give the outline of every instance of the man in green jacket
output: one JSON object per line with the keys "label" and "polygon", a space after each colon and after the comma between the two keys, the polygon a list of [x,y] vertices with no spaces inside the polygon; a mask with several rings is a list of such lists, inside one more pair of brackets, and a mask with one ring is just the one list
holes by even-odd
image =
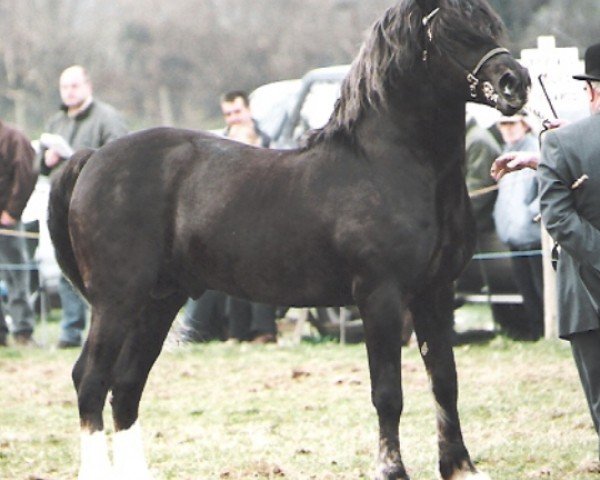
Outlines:
{"label": "man in green jacket", "polygon": [[[39,173],[47,174],[67,160],[72,152],[82,148],[98,148],[128,132],[121,115],[111,106],[95,99],[92,95],[92,84],[88,74],[83,67],[76,65],[64,70],[60,76],[59,85],[62,104],[61,109],[48,122],[45,133],[41,138],[43,159]],[[83,299],[63,276],[60,281],[59,290],[63,312],[58,348],[79,347],[82,342],[82,333],[85,328],[87,307]]]}

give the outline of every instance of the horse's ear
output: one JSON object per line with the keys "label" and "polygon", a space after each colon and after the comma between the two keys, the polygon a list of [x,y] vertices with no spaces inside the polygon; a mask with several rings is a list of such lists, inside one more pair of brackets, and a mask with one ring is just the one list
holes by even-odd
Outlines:
{"label": "horse's ear", "polygon": [[416,0],[417,5],[418,5],[425,16],[435,9],[439,7],[439,0]]}

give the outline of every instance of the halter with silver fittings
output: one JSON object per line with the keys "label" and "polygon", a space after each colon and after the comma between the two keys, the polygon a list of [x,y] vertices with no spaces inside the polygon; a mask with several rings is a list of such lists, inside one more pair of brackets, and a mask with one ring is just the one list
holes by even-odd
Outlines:
{"label": "halter with silver fittings", "polygon": [[[488,61],[495,56],[502,54],[510,54],[509,50],[502,47],[498,47],[491,50],[483,56],[476,66],[473,71],[468,73],[466,77],[469,84],[471,98],[476,98],[477,94],[477,87],[480,82],[477,76],[479,72],[485,64]],[[487,98],[495,103],[497,102],[497,98],[498,96],[490,82],[484,82],[482,86],[483,92],[486,97]]]}
{"label": "halter with silver fittings", "polygon": [[[437,7],[422,19],[422,24],[424,28],[425,26],[427,37],[431,43],[433,39],[433,36],[430,23],[434,16],[440,11],[440,7]],[[422,56],[422,60],[425,62],[428,58],[428,52],[427,48],[424,48]]]}
{"label": "halter with silver fittings", "polygon": [[[480,71],[489,60],[494,57],[501,54],[510,54],[508,49],[501,47],[496,47],[485,54],[479,61],[473,70],[469,71],[463,66],[467,72],[466,78],[469,85],[470,95],[473,99],[477,97],[477,91],[480,81],[477,77]],[[423,17],[422,22],[429,43],[433,42],[433,34],[431,26],[432,19],[440,12],[440,7],[437,7],[427,15]],[[482,94],[493,104],[497,104],[498,99],[498,95],[493,86],[490,82],[486,81],[481,84]],[[422,51],[422,58],[423,62],[427,62],[429,56],[427,46]],[[461,63],[454,59],[455,62],[462,66]]]}

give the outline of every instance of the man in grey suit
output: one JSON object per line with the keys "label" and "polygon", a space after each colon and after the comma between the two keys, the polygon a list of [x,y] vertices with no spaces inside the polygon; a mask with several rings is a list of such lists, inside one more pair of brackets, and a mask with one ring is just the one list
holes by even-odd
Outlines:
{"label": "man in grey suit", "polygon": [[[541,154],[541,160],[537,166],[540,187],[542,219],[549,233],[558,245],[560,250],[557,268],[559,312],[559,336],[569,341],[597,434],[600,425],[600,178],[600,43],[588,48],[585,55],[585,74],[572,77],[584,82],[591,117],[549,131],[544,135]],[[525,154],[509,158],[499,158],[492,167],[492,176],[499,178],[506,172],[525,167],[536,168],[537,160],[535,155]],[[584,467],[589,472],[600,473],[600,461],[595,460]]]}
{"label": "man in grey suit", "polygon": [[573,77],[584,82],[590,109],[591,117],[549,132],[545,136],[542,147],[542,159],[538,167],[538,176],[540,184],[542,218],[549,233],[561,248],[557,269],[559,304],[559,336],[569,340],[596,431],[600,429],[600,320],[598,308],[600,301],[600,189],[600,43],[587,49],[585,56],[585,74]]}

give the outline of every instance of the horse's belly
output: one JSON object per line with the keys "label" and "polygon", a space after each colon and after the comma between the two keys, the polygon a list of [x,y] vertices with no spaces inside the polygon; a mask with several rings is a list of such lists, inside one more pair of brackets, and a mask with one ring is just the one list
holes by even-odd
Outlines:
{"label": "horse's belly", "polygon": [[351,277],[343,262],[331,257],[315,254],[319,249],[307,249],[278,248],[246,250],[241,247],[235,254],[224,251],[222,245],[219,251],[205,251],[202,256],[188,254],[187,258],[194,258],[193,264],[188,263],[181,275],[191,295],[195,296],[205,288],[223,291],[231,295],[264,303],[291,306],[336,306],[352,304]]}

